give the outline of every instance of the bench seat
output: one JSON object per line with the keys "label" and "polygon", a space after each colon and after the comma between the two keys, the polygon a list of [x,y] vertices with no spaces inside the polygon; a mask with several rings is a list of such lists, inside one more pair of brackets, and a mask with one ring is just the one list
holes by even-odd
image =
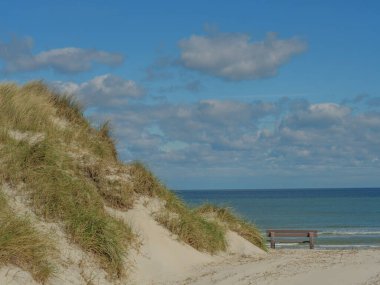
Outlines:
{"label": "bench seat", "polygon": [[[284,242],[289,243],[309,243],[310,250],[311,249],[313,249],[315,244],[315,239],[317,236],[317,231],[315,230],[290,230],[282,229],[278,230],[274,229],[270,229],[266,231],[267,235],[267,237],[271,238],[268,240],[271,244],[271,248],[275,248],[276,241],[278,243]],[[299,237],[300,237],[305,239],[298,239]]]}

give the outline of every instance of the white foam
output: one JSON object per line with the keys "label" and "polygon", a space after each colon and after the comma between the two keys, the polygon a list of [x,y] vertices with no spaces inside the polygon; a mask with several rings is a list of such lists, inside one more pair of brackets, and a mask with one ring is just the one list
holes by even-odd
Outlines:
{"label": "white foam", "polygon": [[323,231],[318,233],[318,235],[323,236],[331,236],[336,235],[334,236],[353,235],[379,235],[380,237],[380,231],[366,231],[362,230],[364,231],[329,231],[323,232]]}

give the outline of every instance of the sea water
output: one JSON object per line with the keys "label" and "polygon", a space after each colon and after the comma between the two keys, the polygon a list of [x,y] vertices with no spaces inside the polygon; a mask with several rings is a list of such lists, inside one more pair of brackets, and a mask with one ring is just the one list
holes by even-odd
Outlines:
{"label": "sea water", "polygon": [[[176,191],[183,200],[192,206],[197,206],[204,203],[210,203],[230,207],[233,211],[249,221],[253,222],[264,234],[266,229],[295,229],[318,230],[317,247],[322,248],[359,248],[380,247],[380,188],[362,188],[360,189],[303,189],[259,190],[190,190]],[[295,244],[292,246],[300,246]]]}

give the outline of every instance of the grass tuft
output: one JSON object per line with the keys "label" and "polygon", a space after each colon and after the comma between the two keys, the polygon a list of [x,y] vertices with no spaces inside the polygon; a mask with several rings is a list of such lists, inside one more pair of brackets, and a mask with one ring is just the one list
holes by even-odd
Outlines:
{"label": "grass tuft", "polygon": [[114,159],[117,160],[118,156],[118,154],[115,146],[115,142],[111,135],[111,131],[112,131],[111,125],[109,121],[105,121],[99,128],[99,130],[98,134],[102,139],[102,140],[106,142],[111,150],[111,154]]}
{"label": "grass tuft", "polygon": [[214,222],[207,220],[188,209],[186,207],[180,211],[176,212],[165,210],[157,214],[156,220],[170,231],[178,236],[178,238],[191,246],[195,249],[213,254],[222,251],[226,250],[225,232],[221,226]]}
{"label": "grass tuft", "polygon": [[131,165],[131,173],[134,191],[140,194],[147,195],[153,197],[158,197],[165,201],[165,207],[161,212],[156,215],[156,220],[172,232],[177,235],[179,239],[183,241],[198,250],[213,253],[226,250],[226,243],[224,229],[215,222],[207,220],[186,206],[184,202],[180,199],[171,191],[166,188],[153,174],[149,169],[139,162],[136,162]]}
{"label": "grass tuft", "polygon": [[205,217],[214,218],[224,224],[228,229],[237,233],[253,244],[266,251],[267,249],[265,239],[257,228],[252,224],[246,221],[235,214],[227,207],[218,207],[214,205],[210,204],[205,204],[196,209],[196,212]]}
{"label": "grass tuft", "polygon": [[145,195],[151,197],[156,196],[160,197],[164,196],[166,191],[163,186],[150,170],[141,162],[135,161],[130,166],[130,174],[132,178],[133,189],[135,193]]}
{"label": "grass tuft", "polygon": [[51,241],[46,237],[42,236],[38,231],[33,228],[29,219],[25,218],[20,218],[16,216],[7,205],[6,200],[0,191],[0,265],[5,264],[13,264],[25,270],[30,272],[35,280],[40,282],[44,282],[54,274],[54,267],[49,260],[49,258],[55,251]]}

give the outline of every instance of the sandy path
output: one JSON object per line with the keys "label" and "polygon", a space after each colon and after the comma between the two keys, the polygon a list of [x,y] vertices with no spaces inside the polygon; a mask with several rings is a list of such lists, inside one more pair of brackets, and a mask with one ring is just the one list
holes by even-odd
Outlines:
{"label": "sandy path", "polygon": [[296,285],[301,284],[318,285],[322,284],[327,285],[353,284],[380,285],[380,250],[289,250],[283,249],[279,250],[271,251],[267,256],[254,258],[241,258],[231,259],[221,262],[212,264],[196,272],[190,277],[174,284],[234,284],[241,285],[245,284],[276,285]]}

